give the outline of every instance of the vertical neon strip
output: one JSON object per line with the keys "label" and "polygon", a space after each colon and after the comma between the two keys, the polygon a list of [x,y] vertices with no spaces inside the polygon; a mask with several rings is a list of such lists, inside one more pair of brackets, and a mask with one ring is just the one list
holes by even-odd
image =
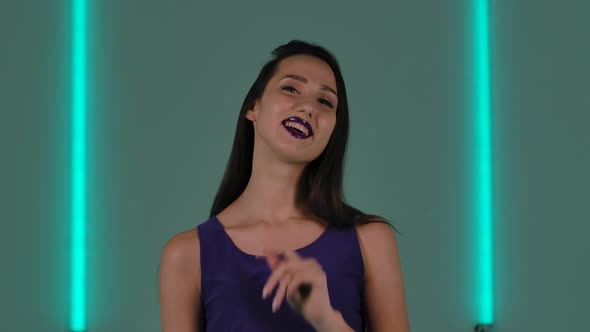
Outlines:
{"label": "vertical neon strip", "polygon": [[492,198],[492,157],[491,137],[490,74],[490,48],[488,0],[475,0],[475,38],[476,108],[476,154],[477,214],[477,235],[478,281],[479,300],[478,305],[478,323],[491,325],[494,319],[493,312],[493,242],[492,223],[493,219]]}
{"label": "vertical neon strip", "polygon": [[86,331],[86,305],[85,282],[86,278],[85,271],[86,265],[85,256],[86,190],[86,159],[86,45],[86,5],[85,0],[73,0],[72,8],[72,125],[71,186],[72,184],[71,219],[71,276],[70,331]]}

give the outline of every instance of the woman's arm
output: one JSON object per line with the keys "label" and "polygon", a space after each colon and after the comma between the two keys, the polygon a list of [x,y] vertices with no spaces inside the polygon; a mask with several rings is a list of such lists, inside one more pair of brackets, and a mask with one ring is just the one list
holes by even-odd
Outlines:
{"label": "woman's arm", "polygon": [[193,229],[178,234],[171,238],[166,244],[162,252],[160,262],[160,311],[162,332],[204,332],[202,325],[202,316],[200,290],[200,248],[197,230]]}
{"label": "woman's arm", "polygon": [[409,332],[410,330],[405,300],[405,295],[400,260],[394,233],[389,226],[378,222],[356,226],[357,230],[365,268],[365,288],[368,323],[368,331],[375,332]]}

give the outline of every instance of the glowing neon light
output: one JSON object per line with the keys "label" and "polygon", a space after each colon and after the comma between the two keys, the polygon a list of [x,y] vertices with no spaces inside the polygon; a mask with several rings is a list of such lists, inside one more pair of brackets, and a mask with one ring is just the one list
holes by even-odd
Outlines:
{"label": "glowing neon light", "polygon": [[71,248],[70,331],[86,331],[86,295],[85,290],[86,270],[86,245],[85,241],[86,231],[86,120],[86,7],[85,0],[73,0],[72,5],[72,103],[72,127],[71,137],[72,141],[71,178]]}
{"label": "glowing neon light", "polygon": [[477,236],[478,282],[478,323],[484,325],[492,325],[494,320],[493,277],[493,243],[492,172],[491,120],[490,89],[490,48],[488,0],[475,0],[474,12],[475,26],[475,39],[476,109],[476,168],[477,202]]}

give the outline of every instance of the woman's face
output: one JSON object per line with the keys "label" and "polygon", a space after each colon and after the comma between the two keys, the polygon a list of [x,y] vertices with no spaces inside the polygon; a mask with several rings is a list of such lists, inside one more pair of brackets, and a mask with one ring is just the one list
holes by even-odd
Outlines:
{"label": "woman's face", "polygon": [[[335,77],[329,65],[319,58],[306,55],[295,55],[283,59],[278,65],[274,75],[268,83],[260,99],[256,101],[254,107],[247,112],[246,117],[253,122],[255,134],[255,146],[262,144],[270,148],[271,152],[288,162],[301,163],[307,163],[318,157],[325,148],[330,138],[336,123],[336,111],[338,103]],[[290,117],[298,117],[308,122],[312,128],[314,134],[304,139],[294,137],[283,125],[283,121]]]}

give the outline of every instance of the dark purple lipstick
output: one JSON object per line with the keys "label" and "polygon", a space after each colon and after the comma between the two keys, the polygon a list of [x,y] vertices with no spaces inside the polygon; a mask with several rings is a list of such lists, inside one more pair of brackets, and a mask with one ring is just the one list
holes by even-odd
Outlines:
{"label": "dark purple lipstick", "polygon": [[310,123],[298,117],[290,117],[282,121],[282,126],[294,136],[301,139],[305,139],[313,136],[313,129]]}

